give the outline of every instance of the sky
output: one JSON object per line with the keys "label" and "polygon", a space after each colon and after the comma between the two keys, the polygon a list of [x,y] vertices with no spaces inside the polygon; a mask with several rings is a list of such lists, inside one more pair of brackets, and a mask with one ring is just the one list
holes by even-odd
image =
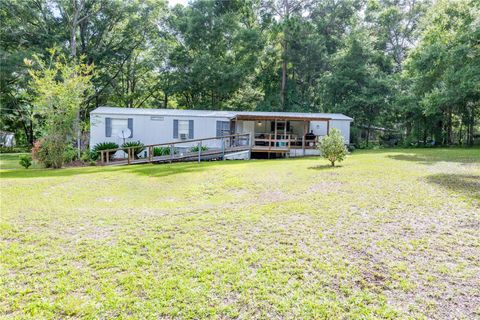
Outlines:
{"label": "sky", "polygon": [[170,6],[173,6],[177,4],[181,4],[185,6],[187,5],[189,0],[167,0]]}

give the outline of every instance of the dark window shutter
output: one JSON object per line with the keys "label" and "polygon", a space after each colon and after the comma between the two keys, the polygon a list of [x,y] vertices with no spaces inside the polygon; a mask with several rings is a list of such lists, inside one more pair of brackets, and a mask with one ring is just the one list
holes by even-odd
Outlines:
{"label": "dark window shutter", "polygon": [[133,136],[133,118],[128,118],[128,128],[130,129],[131,133],[129,137],[130,138],[134,137]]}
{"label": "dark window shutter", "polygon": [[189,120],[189,139],[194,139],[194,120]]}
{"label": "dark window shutter", "polygon": [[178,120],[173,120],[173,137],[174,139],[178,139]]}
{"label": "dark window shutter", "polygon": [[107,117],[106,119],[105,117],[105,136],[107,137],[111,137],[112,133],[112,126],[111,121],[112,119]]}

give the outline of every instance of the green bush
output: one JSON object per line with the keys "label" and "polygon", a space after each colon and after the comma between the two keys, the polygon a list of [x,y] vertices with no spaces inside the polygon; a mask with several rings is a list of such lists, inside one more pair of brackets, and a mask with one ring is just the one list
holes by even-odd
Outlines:
{"label": "green bush", "polygon": [[61,168],[64,162],[64,152],[68,149],[68,145],[65,141],[64,137],[60,135],[55,134],[51,134],[35,142],[32,151],[32,157],[42,163],[45,167],[50,168]]}
{"label": "green bush", "polygon": [[[198,152],[199,150],[199,146],[197,145],[198,146],[194,146],[190,148],[190,152]],[[204,146],[203,147],[202,145],[201,150],[204,151],[208,150],[208,147]]]}
{"label": "green bush", "polygon": [[92,155],[93,157],[93,153],[89,150],[88,149],[82,152],[80,160],[83,162],[87,163],[88,162],[93,160]]}
{"label": "green bush", "polygon": [[77,160],[77,150],[70,145],[69,146],[68,145],[63,153],[63,159],[64,163],[69,163],[73,161]]}
{"label": "green bush", "polygon": [[[91,155],[92,160],[97,160],[99,157],[100,159],[100,151],[104,150],[115,149],[119,148],[118,144],[117,144],[113,142],[104,142],[96,144],[92,150]],[[115,153],[116,152],[108,152],[108,157],[111,159]]]}
{"label": "green bush", "polygon": [[[139,155],[145,148],[144,149],[144,144],[139,141],[131,141],[123,144],[122,143],[122,148],[127,148],[136,147],[134,148],[133,149],[134,156],[137,160],[139,156]],[[123,151],[127,153],[128,150],[124,149],[126,150]]]}
{"label": "green bush", "polygon": [[347,149],[345,145],[344,139],[341,133],[338,129],[332,129],[328,136],[324,137],[320,142],[319,147],[318,147],[322,156],[323,157],[330,161],[331,165],[335,167],[335,162],[340,162],[344,160],[347,154]]}
{"label": "green bush", "polygon": [[[153,150],[153,156],[163,156],[170,155],[170,147],[154,147]],[[174,155],[176,152],[176,150],[174,150]]]}
{"label": "green bush", "polygon": [[19,164],[25,168],[26,169],[28,169],[32,164],[32,157],[29,155],[21,155],[19,158]]}

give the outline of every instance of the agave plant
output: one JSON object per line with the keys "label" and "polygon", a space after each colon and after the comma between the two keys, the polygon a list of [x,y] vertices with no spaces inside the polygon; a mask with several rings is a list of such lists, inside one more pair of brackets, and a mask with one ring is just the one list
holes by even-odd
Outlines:
{"label": "agave plant", "polygon": [[[96,144],[92,150],[92,159],[95,160],[99,158],[100,156],[100,151],[104,150],[115,149],[119,148],[118,144],[117,144],[113,142],[103,142]],[[108,156],[110,160],[113,156],[115,152],[107,152],[108,154]]]}
{"label": "agave plant", "polygon": [[[198,152],[199,150],[199,146],[197,145],[198,146],[194,146],[190,148],[190,152]],[[208,149],[208,147],[206,146],[201,146],[201,151],[207,151]]]}
{"label": "agave plant", "polygon": [[[139,141],[132,141],[122,144],[122,148],[129,148],[135,147],[131,150],[133,150],[134,158],[137,159],[139,158],[139,154],[145,149],[144,144]],[[127,150],[125,149],[124,152],[127,152]]]}

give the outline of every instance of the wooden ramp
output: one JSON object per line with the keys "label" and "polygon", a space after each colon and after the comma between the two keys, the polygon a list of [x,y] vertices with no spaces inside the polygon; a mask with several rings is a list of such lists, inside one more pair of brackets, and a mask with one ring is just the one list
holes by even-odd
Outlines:
{"label": "wooden ramp", "polygon": [[[104,150],[100,151],[101,164],[110,166],[115,165],[124,165],[154,163],[166,163],[187,161],[191,161],[222,160],[229,157],[228,155],[244,152],[248,153],[248,158],[250,158],[251,149],[250,140],[250,134],[237,134],[226,136],[198,139],[184,140],[166,143],[148,145],[144,146],[141,152],[138,152],[138,147],[132,147]],[[154,155],[155,148],[163,148],[164,151],[169,150],[168,154],[159,156]],[[123,158],[113,157],[117,153],[121,150],[125,156]],[[146,157],[137,157],[135,153],[145,153]],[[214,147],[208,147],[208,145],[214,145]]]}

